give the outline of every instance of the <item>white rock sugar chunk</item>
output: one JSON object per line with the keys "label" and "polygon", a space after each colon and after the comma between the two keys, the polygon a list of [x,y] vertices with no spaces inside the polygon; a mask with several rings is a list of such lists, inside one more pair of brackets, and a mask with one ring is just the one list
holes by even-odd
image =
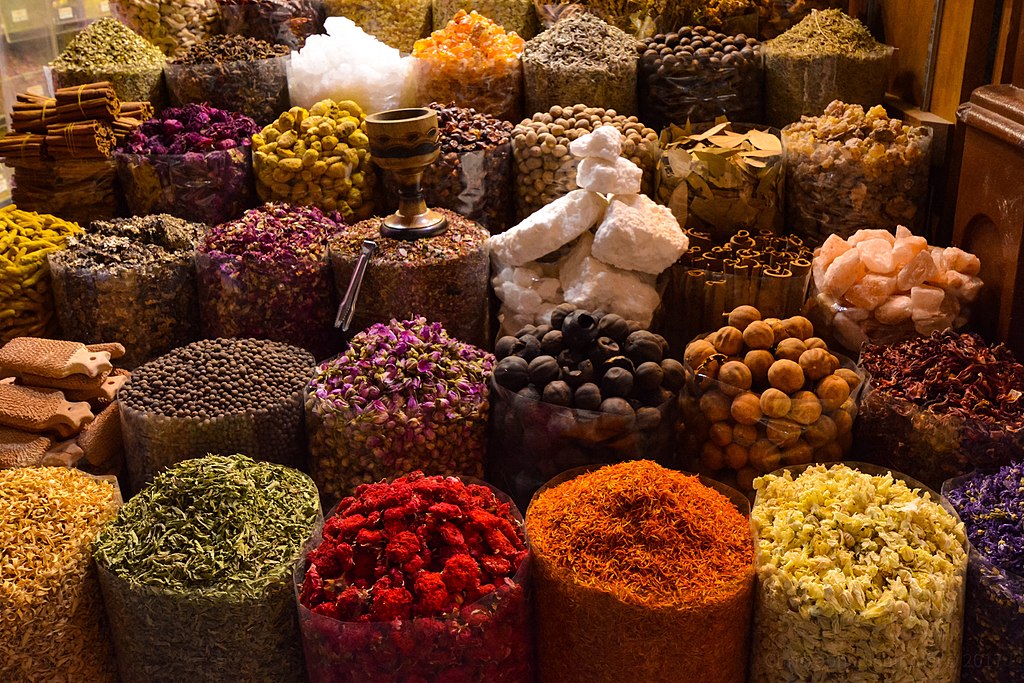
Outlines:
{"label": "white rock sugar chunk", "polygon": [[516,266],[525,265],[559,249],[596,225],[605,212],[607,201],[599,195],[585,190],[575,190],[536,211],[517,225],[502,233],[488,238],[487,243],[492,254],[501,261]]}
{"label": "white rock sugar chunk", "polygon": [[623,196],[613,196],[602,222],[598,227],[593,246],[593,255],[602,261],[618,268],[657,275],[675,263],[687,249],[689,241],[669,208],[656,203],[645,195],[627,195]]}
{"label": "white rock sugar chunk", "polygon": [[622,149],[622,135],[614,126],[600,126],[593,132],[583,136],[571,142],[569,146],[570,153],[579,158],[598,158],[613,162],[620,157]]}
{"label": "white rock sugar chunk", "polygon": [[639,166],[624,158],[618,157],[613,161],[596,158],[585,158],[578,164],[576,180],[578,186],[584,189],[605,194],[639,194],[641,189],[642,171]]}
{"label": "white rock sugar chunk", "polygon": [[628,319],[636,320],[645,326],[649,324],[660,301],[653,276],[619,269],[604,263],[589,254],[593,239],[588,235],[584,235],[577,246],[562,261],[561,277],[566,301],[582,308],[599,309],[618,314]]}
{"label": "white rock sugar chunk", "polygon": [[911,297],[904,295],[894,295],[889,298],[874,310],[874,317],[881,323],[889,325],[895,325],[911,318],[913,308]]}

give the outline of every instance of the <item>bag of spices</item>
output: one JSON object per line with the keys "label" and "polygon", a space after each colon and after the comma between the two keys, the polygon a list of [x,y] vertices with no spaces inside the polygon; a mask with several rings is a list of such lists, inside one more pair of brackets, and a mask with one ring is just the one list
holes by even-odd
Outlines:
{"label": "bag of spices", "polygon": [[743,492],[752,495],[754,478],[780,467],[841,460],[851,447],[853,422],[858,413],[858,401],[864,382],[851,360],[831,353],[825,343],[814,335],[813,325],[803,316],[763,319],[758,309],[743,305],[728,314],[728,325],[687,345],[684,356],[688,371],[687,390],[681,403],[686,430],[683,436],[683,466],[736,486]]}
{"label": "bag of spices", "polygon": [[58,322],[51,286],[51,278],[47,256],[64,248],[71,236],[81,232],[80,226],[51,215],[19,210],[13,204],[0,208],[0,255],[3,259],[3,265],[0,269],[0,345],[20,336],[58,338]]}
{"label": "bag of spices", "polygon": [[304,466],[307,451],[302,406],[303,390],[313,370],[314,357],[305,350],[279,342],[253,339],[215,339],[198,341],[176,349],[136,369],[117,395],[121,418],[127,469],[132,490],[137,492],[159,472],[180,461],[209,454],[228,454],[242,451],[254,458],[294,467]]}
{"label": "bag of spices", "polygon": [[768,123],[779,128],[800,120],[802,115],[816,116],[834,99],[868,108],[881,104],[884,99],[894,48],[876,42],[868,30],[859,20],[849,17],[839,9],[821,11],[815,10],[787,32],[765,44],[763,49],[766,75],[766,118]]}
{"label": "bag of spices", "polygon": [[351,497],[343,499],[324,523],[322,538],[317,538],[295,572],[295,587],[310,683],[383,683],[391,681],[464,681],[474,683],[530,683],[533,679],[533,638],[528,584],[530,564],[521,514],[507,496],[489,486],[449,476],[426,476],[418,471],[396,479],[359,486]]}
{"label": "bag of spices", "polygon": [[240,219],[214,227],[203,236],[195,255],[203,331],[205,337],[250,337],[280,341],[309,350],[318,358],[326,356],[332,345],[335,308],[327,242],[344,228],[339,215],[326,215],[314,207],[301,207],[282,204],[268,204],[260,208],[249,210]]}
{"label": "bag of spices", "polygon": [[474,11],[468,14],[460,10],[445,28],[434,32],[427,38],[417,41],[413,49],[413,78],[416,85],[416,100],[424,105],[433,101],[449,102],[509,121],[519,121],[522,117],[522,72],[520,59],[525,41],[514,32],[507,33],[498,25]]}
{"label": "bag of spices", "polygon": [[544,112],[553,107],[580,103],[592,107],[602,107],[615,113],[628,116],[637,113],[636,85],[639,43],[629,35],[588,13],[574,13],[527,42],[522,54],[526,112]]}
{"label": "bag of spices", "polygon": [[116,515],[121,498],[115,477],[93,477],[77,470],[60,467],[26,467],[0,470],[0,545],[3,549],[4,565],[0,575],[4,619],[0,619],[0,679],[7,681],[65,680],[116,683],[118,677],[96,569],[90,550],[101,528]]}
{"label": "bag of spices", "polygon": [[510,32],[514,32],[528,40],[537,33],[537,17],[532,0],[432,0],[432,18],[434,30],[442,30],[461,11],[468,12],[475,11]]}
{"label": "bag of spices", "polygon": [[[440,132],[440,156],[436,162],[425,169],[421,184],[427,206],[445,208],[477,222],[493,234],[500,233],[509,227],[513,211],[513,190],[511,141],[512,123],[472,110],[451,105],[445,106],[435,102],[427,106],[437,112]],[[385,210],[392,211],[397,208],[397,184],[393,174],[385,172],[384,179]]]}
{"label": "bag of spices", "polygon": [[225,34],[238,34],[252,37],[274,44],[284,45],[294,50],[301,48],[307,36],[323,32],[324,10],[321,0],[218,0],[222,29]]}
{"label": "bag of spices", "polygon": [[91,84],[105,81],[112,84],[119,99],[123,101],[148,101],[160,108],[166,101],[163,80],[164,55],[159,48],[114,18],[103,18],[89,25],[72,39],[57,58],[49,64],[54,89]]}
{"label": "bag of spices", "polygon": [[306,679],[292,585],[292,573],[305,545],[323,523],[316,488],[307,475],[288,467],[255,461],[243,455],[201,457],[175,465],[134,496],[99,536],[94,552],[117,653],[120,675],[123,682],[238,681],[298,681]]}
{"label": "bag of spices", "polygon": [[214,37],[195,45],[165,65],[164,70],[172,106],[178,107],[190,103],[206,103],[214,107],[236,111],[253,119],[261,126],[269,123],[290,106],[288,91],[287,74],[289,51],[286,46],[267,43],[258,39],[233,35]]}
{"label": "bag of spices", "polygon": [[337,102],[328,99],[316,103],[310,110],[295,106],[280,115],[277,120],[252,137],[257,192],[263,201],[315,206],[327,212],[338,211],[346,222],[366,218],[373,214],[373,190],[376,177],[370,160],[369,143],[365,130],[365,119],[362,109],[352,101]]}
{"label": "bag of spices", "polygon": [[967,578],[963,649],[960,681],[964,683],[997,683],[1024,679],[1024,646],[1019,637],[1024,627],[1024,556],[1020,553],[1024,542],[1024,465],[1018,462],[989,473],[978,473],[949,480],[943,484],[942,493],[963,520],[971,547]]}
{"label": "bag of spices", "polygon": [[235,218],[255,204],[250,136],[260,129],[249,116],[200,104],[188,104],[179,108],[168,108],[132,132],[114,154],[120,180],[132,215],[167,213],[191,221],[214,225]]}
{"label": "bag of spices", "polygon": [[846,238],[859,229],[889,230],[894,225],[903,225],[918,231],[924,223],[929,174],[929,157],[932,139],[932,129],[907,125],[897,119],[889,118],[881,105],[868,109],[834,100],[819,117],[807,117],[782,129],[786,169],[786,224],[790,230],[818,242],[833,234]]}
{"label": "bag of spices", "polygon": [[487,378],[493,366],[493,355],[449,336],[440,324],[418,319],[374,325],[354,336],[343,354],[319,365],[305,392],[305,408],[310,437],[311,471],[325,500],[332,502],[350,494],[358,486],[420,469],[453,475],[483,476],[489,396]]}
{"label": "bag of spices", "polygon": [[743,34],[730,36],[712,31],[703,26],[685,26],[674,32],[656,35],[640,47],[641,55],[639,70],[639,101],[641,118],[658,130],[671,123],[681,124],[713,121],[722,116],[738,121],[757,122],[763,119],[763,74],[760,42]]}
{"label": "bag of spices", "polygon": [[164,214],[148,216],[93,222],[85,234],[72,238],[67,249],[48,256],[59,319],[69,338],[88,344],[117,340],[126,348],[118,364],[129,369],[199,338],[199,311],[194,264],[194,250],[204,227]]}
{"label": "bag of spices", "polygon": [[759,18],[758,25],[758,37],[762,40],[768,40],[783,34],[806,17],[813,10],[841,9],[850,5],[846,0],[757,0],[757,6]]}
{"label": "bag of spices", "polygon": [[407,54],[412,52],[415,42],[428,36],[432,30],[431,7],[431,0],[390,0],[386,2],[376,2],[372,0],[324,0],[327,15],[345,17],[351,20],[367,33],[390,46]]}
{"label": "bag of spices", "polygon": [[658,202],[670,207],[682,226],[708,234],[714,243],[726,242],[740,230],[782,232],[783,212],[784,167],[782,144],[777,130],[746,124],[723,123],[682,128],[673,124],[661,131],[660,142],[662,152],[655,178],[654,196]]}
{"label": "bag of spices", "polygon": [[980,259],[956,247],[930,247],[924,237],[914,235],[903,226],[898,226],[894,234],[884,230],[858,230],[847,240],[833,234],[817,249],[813,260],[814,288],[807,306],[809,316],[819,319],[825,333],[854,354],[859,352],[863,343],[890,344],[915,336],[964,326],[968,320],[970,303],[979,295],[983,283],[979,277]]}
{"label": "bag of spices", "polygon": [[817,680],[848,680],[853,671],[862,680],[914,683],[922,681],[953,683],[960,680],[960,657],[968,545],[961,522],[950,505],[921,483],[889,470],[854,463],[790,468],[759,478],[750,521],[754,529],[757,576],[751,683],[778,683]]}
{"label": "bag of spices", "polygon": [[518,219],[522,220],[542,207],[578,188],[576,174],[580,159],[569,152],[570,143],[602,126],[609,125],[615,127],[623,136],[621,156],[635,163],[643,170],[642,190],[646,195],[652,192],[655,171],[660,153],[657,133],[644,125],[634,116],[627,117],[605,109],[577,104],[573,106],[555,106],[535,114],[517,125],[512,131],[512,146],[515,165],[516,211]]}
{"label": "bag of spices", "polygon": [[676,681],[680,683],[744,683],[746,676],[754,588],[753,547],[748,519],[749,503],[740,494],[710,480],[666,469],[646,459],[595,468],[578,468],[555,478],[535,495],[527,513],[526,529],[531,545],[535,589],[539,680],[543,683],[618,683],[624,681]]}
{"label": "bag of spices", "polygon": [[752,234],[745,230],[738,231],[723,245],[716,244],[709,233],[687,227],[684,231],[689,239],[689,250],[667,270],[660,306],[655,314],[652,328],[667,338],[671,348],[680,349],[696,337],[719,327],[731,311],[741,306],[754,306],[763,318],[785,318],[802,314],[811,275],[811,251],[797,236],[783,236],[764,230]]}
{"label": "bag of spices", "polygon": [[487,467],[488,479],[509,493],[523,506],[544,483],[560,473],[584,465],[611,463],[644,457],[670,465],[675,454],[678,419],[678,392],[684,381],[683,365],[666,356],[667,344],[664,339],[615,314],[600,315],[562,305],[551,314],[552,324],[522,328],[515,336],[505,336],[496,341],[497,362],[491,382],[493,399]]}
{"label": "bag of spices", "polygon": [[337,298],[342,301],[348,288],[365,240],[373,240],[377,245],[362,281],[363,294],[356,307],[351,327],[356,330],[392,320],[408,320],[422,316],[441,325],[454,339],[483,348],[490,345],[489,323],[490,307],[488,275],[490,264],[485,242],[490,234],[478,224],[447,209],[435,209],[447,219],[447,231],[435,236],[410,241],[380,236],[381,219],[370,219],[348,227],[329,246]]}
{"label": "bag of spices", "polygon": [[979,469],[991,469],[1024,459],[1024,404],[1016,398],[1024,384],[1024,367],[1003,344],[989,346],[977,335],[947,330],[924,337],[916,337],[892,344],[866,344],[861,348],[860,364],[868,376],[868,389],[863,399],[856,435],[859,448],[871,462],[903,471],[935,488],[947,479]]}
{"label": "bag of spices", "polygon": [[111,0],[111,10],[114,16],[133,31],[155,45],[168,57],[176,57],[192,46],[218,33],[220,24],[217,0]]}

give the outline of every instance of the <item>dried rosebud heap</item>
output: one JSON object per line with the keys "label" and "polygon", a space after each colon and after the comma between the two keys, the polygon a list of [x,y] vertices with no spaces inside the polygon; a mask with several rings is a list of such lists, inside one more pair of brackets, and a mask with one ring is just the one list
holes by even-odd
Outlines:
{"label": "dried rosebud heap", "polygon": [[322,543],[308,554],[300,595],[300,618],[307,649],[319,655],[307,661],[311,681],[363,682],[394,681],[396,664],[402,668],[397,680],[418,681],[453,680],[511,682],[532,681],[528,602],[524,588],[527,554],[522,518],[509,500],[486,486],[466,483],[454,477],[429,476],[416,472],[389,482],[361,485],[338,505],[335,514],[325,522]]}
{"label": "dried rosebud heap", "polygon": [[308,387],[306,409],[311,436],[312,472],[324,498],[335,500],[352,491],[356,486],[420,469],[433,472],[481,476],[486,445],[486,428],[489,403],[487,380],[495,364],[492,354],[451,338],[440,324],[418,319],[376,324],[355,336],[345,353],[320,365]]}

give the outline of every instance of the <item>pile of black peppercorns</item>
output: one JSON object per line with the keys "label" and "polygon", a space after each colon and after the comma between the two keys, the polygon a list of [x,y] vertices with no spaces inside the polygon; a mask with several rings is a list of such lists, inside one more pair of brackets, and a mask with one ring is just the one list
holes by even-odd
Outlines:
{"label": "pile of black peppercorns", "polygon": [[684,368],[678,361],[665,357],[669,345],[663,337],[642,329],[639,323],[626,320],[619,315],[581,310],[569,304],[561,304],[552,312],[550,325],[526,326],[515,335],[500,338],[494,347],[498,360],[493,376],[499,385],[524,397],[559,406],[622,415],[636,415],[640,428],[656,425],[661,415],[658,407],[670,399],[685,382]]}
{"label": "pile of black peppercorns", "polygon": [[641,116],[650,125],[658,127],[673,123],[712,121],[718,116],[726,115],[732,121],[759,122],[763,114],[763,66],[760,42],[743,34],[732,36],[714,32],[702,26],[680,28],[677,32],[656,35],[639,46],[640,64]]}
{"label": "pile of black peppercorns", "polygon": [[204,455],[243,453],[257,459],[298,467],[305,461],[306,445],[304,422],[303,393],[313,371],[314,357],[307,351],[281,342],[253,339],[208,339],[184,346],[139,367],[117,396],[122,411],[127,468],[135,492],[169,464]]}

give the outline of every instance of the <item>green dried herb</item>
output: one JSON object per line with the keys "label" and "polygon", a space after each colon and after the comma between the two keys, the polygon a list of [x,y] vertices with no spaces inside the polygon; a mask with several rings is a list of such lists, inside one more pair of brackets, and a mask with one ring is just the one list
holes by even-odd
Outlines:
{"label": "green dried herb", "polygon": [[309,477],[293,469],[236,455],[213,456],[182,462],[168,469],[123,507],[115,521],[101,532],[95,551],[123,681],[279,681],[302,680],[304,669],[291,580],[294,565],[321,520],[318,492]]}
{"label": "green dried herb", "polygon": [[831,9],[822,11],[814,11],[791,29],[773,40],[771,44],[777,49],[784,50],[792,56],[816,56],[842,54],[852,57],[867,57],[885,50],[885,46],[877,42],[863,23],[838,9]]}

